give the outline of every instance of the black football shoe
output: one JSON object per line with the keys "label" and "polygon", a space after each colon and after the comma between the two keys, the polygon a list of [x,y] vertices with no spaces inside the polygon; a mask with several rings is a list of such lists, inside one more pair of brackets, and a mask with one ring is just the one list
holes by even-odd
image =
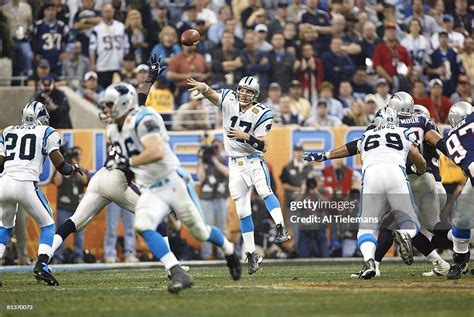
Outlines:
{"label": "black football shoe", "polygon": [[49,268],[47,263],[38,261],[35,266],[34,269],[34,273],[35,277],[38,282],[44,281],[47,285],[52,286],[57,286],[60,284],[59,283],[53,275],[51,269]]}
{"label": "black football shoe", "polygon": [[289,235],[287,230],[283,225],[279,224],[277,225],[276,226],[276,235],[275,242],[276,244],[280,244],[290,240],[291,238],[291,236]]}
{"label": "black football shoe", "polygon": [[189,288],[193,285],[194,281],[193,277],[185,272],[179,265],[176,265],[170,269],[171,275],[171,282],[169,286],[168,287],[168,291],[173,294],[177,294],[181,291],[187,288]]}
{"label": "black football shoe", "polygon": [[357,273],[358,277],[358,279],[365,279],[367,280],[372,278],[376,276],[376,267],[375,263],[373,259],[370,259],[365,262],[360,272]]}
{"label": "black football shoe", "polygon": [[413,251],[412,247],[411,238],[409,234],[408,233],[396,230],[392,230],[392,234],[394,241],[398,244],[399,248],[400,255],[405,264],[409,265],[413,264]]}
{"label": "black football shoe", "polygon": [[469,252],[462,254],[454,252],[453,255],[454,264],[452,265],[451,266],[447,275],[447,279],[460,279],[463,274],[467,274],[468,270],[468,264],[470,256],[470,252]]}
{"label": "black football shoe", "polygon": [[259,265],[259,263],[261,263],[263,259],[255,251],[251,253],[247,252],[246,253],[247,259],[246,259],[248,262],[248,274],[251,275],[258,271]]}
{"label": "black football shoe", "polygon": [[229,271],[230,274],[233,280],[237,281],[241,278],[242,270],[242,266],[241,264],[239,255],[237,254],[235,250],[234,249],[234,253],[225,257]]}

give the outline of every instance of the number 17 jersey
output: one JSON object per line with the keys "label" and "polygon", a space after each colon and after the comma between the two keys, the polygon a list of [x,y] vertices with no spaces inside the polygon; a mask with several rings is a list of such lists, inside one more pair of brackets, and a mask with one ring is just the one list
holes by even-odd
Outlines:
{"label": "number 17 jersey", "polygon": [[230,157],[241,157],[249,155],[259,151],[247,143],[231,139],[227,136],[226,131],[232,127],[239,129],[257,138],[264,136],[270,131],[273,120],[273,113],[268,107],[260,103],[256,103],[251,106],[244,112],[240,112],[240,106],[235,91],[227,89],[222,89],[219,93],[219,97],[218,106],[222,114],[224,134],[224,147]]}

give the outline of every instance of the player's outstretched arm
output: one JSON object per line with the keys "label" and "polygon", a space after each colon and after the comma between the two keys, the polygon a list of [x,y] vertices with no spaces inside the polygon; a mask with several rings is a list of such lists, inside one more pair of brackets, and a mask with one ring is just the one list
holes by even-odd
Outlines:
{"label": "player's outstretched arm", "polygon": [[426,162],[416,145],[412,144],[410,150],[408,154],[408,158],[415,164],[417,171],[418,174],[424,174],[426,171]]}
{"label": "player's outstretched arm", "polygon": [[62,154],[61,154],[59,150],[53,150],[49,155],[50,158],[57,170],[57,171],[63,175],[70,175],[75,173],[79,173],[80,175],[84,175],[84,174],[80,167],[76,164],[70,164],[66,162]]}
{"label": "player's outstretched arm", "polygon": [[139,105],[144,105],[146,101],[149,92],[151,88],[155,82],[163,73],[166,69],[166,66],[161,65],[162,57],[156,55],[152,55],[146,64],[149,66],[149,73],[147,78],[141,87],[138,88],[137,91],[139,101]]}
{"label": "player's outstretched arm", "polygon": [[321,162],[323,161],[353,156],[359,153],[357,146],[358,140],[355,140],[330,151],[322,152],[304,152],[304,161],[310,161]]}
{"label": "player's outstretched arm", "polygon": [[425,135],[425,141],[432,145],[446,156],[449,157],[449,156],[445,141],[441,136],[436,130],[429,130]]}
{"label": "player's outstretched arm", "polygon": [[158,133],[154,133],[152,134],[148,134],[141,138],[141,142],[144,148],[142,152],[129,158],[128,163],[130,167],[138,166],[148,164],[163,159],[165,153],[164,142],[160,134]]}
{"label": "player's outstretched arm", "polygon": [[217,106],[218,106],[219,98],[219,94],[213,89],[208,85],[206,83],[197,81],[192,78],[188,78],[187,82],[190,87],[189,91],[196,91],[200,93],[212,103]]}

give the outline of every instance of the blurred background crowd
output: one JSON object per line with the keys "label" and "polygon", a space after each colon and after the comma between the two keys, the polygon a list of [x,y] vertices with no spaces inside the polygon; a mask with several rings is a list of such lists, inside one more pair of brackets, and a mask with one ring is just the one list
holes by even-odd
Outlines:
{"label": "blurred background crowd", "polygon": [[[235,88],[241,77],[249,75],[257,77],[261,86],[260,100],[273,110],[275,125],[306,127],[367,126],[378,109],[386,105],[391,93],[401,90],[411,93],[416,103],[427,107],[433,120],[440,124],[445,123],[450,106],[461,99],[473,103],[474,93],[474,0],[193,0],[9,0],[0,0],[0,86],[31,86],[35,88],[35,98],[45,103],[51,116],[51,125],[56,128],[73,128],[69,114],[70,107],[65,94],[59,88],[67,86],[96,107],[105,88],[112,83],[124,81],[139,87],[147,79],[148,69],[146,62],[151,54],[161,55],[168,69],[151,90],[146,104],[161,113],[169,129],[176,131],[204,130],[219,127],[220,119],[214,107],[199,94],[190,94],[185,80],[190,77],[209,83],[214,89]],[[303,148],[295,146],[293,158],[278,176],[284,189],[286,202],[297,199],[357,199],[360,187],[360,174],[337,160],[317,175],[302,159]],[[353,256],[356,252],[354,228],[313,228],[306,230],[293,226],[296,241],[291,250],[272,249],[272,223],[258,199],[253,199],[258,244],[275,256]],[[227,159],[219,139],[206,143],[200,151],[197,173],[201,186],[201,201],[211,222],[224,229],[227,221]],[[127,261],[136,262],[132,215],[112,205],[107,212],[107,232],[104,241],[106,262],[116,261],[117,226],[120,219],[124,221],[123,250]],[[66,219],[78,202],[77,198],[87,185],[87,178],[64,182],[58,174],[53,181],[59,188],[68,187],[58,192],[58,219]],[[202,38],[196,46],[187,47],[180,44],[180,35],[190,27],[198,30]],[[82,261],[82,235],[77,235],[75,249],[69,256],[69,262]],[[462,181],[463,175],[449,175],[444,181],[452,194]],[[184,250],[188,257],[213,258],[213,250],[204,244],[200,256]],[[79,161],[81,149],[77,149],[71,158]],[[18,255],[23,254],[20,241]],[[56,261],[64,261],[61,254]]]}

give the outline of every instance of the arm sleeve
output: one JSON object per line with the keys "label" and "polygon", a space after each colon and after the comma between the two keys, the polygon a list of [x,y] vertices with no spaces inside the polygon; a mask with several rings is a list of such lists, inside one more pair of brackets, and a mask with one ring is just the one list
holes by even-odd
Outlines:
{"label": "arm sleeve", "polygon": [[218,106],[221,111],[225,101],[229,100],[235,96],[230,89],[221,89],[217,91],[219,96],[218,102]]}
{"label": "arm sleeve", "polygon": [[273,121],[273,115],[272,110],[268,109],[261,115],[257,121],[253,130],[253,135],[256,137],[260,137],[266,135],[271,129],[271,128]]}
{"label": "arm sleeve", "polygon": [[146,136],[151,134],[158,133],[163,130],[164,125],[163,120],[154,113],[150,111],[143,114],[143,117],[139,118],[138,119],[135,127],[137,135],[140,141]]}
{"label": "arm sleeve", "polygon": [[57,131],[50,127],[48,127],[45,133],[45,137],[43,141],[45,152],[45,154],[49,155],[52,151],[57,150],[59,150],[61,143],[61,137],[59,133]]}

